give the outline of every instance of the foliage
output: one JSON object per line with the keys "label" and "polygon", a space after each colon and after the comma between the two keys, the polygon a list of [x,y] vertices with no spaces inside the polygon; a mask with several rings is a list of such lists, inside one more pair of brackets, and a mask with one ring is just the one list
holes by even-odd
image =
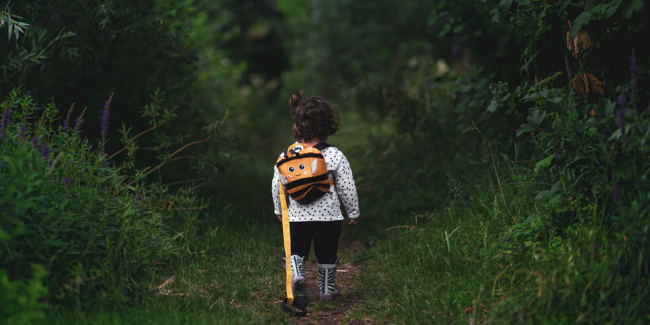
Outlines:
{"label": "foliage", "polygon": [[[40,117],[35,116],[39,109],[34,99],[13,90],[2,104],[2,155],[0,161],[0,233],[3,244],[0,253],[0,269],[8,287],[6,299],[18,299],[14,304],[20,302],[21,286],[32,287],[43,282],[44,290],[31,289],[29,296],[35,307],[42,296],[54,304],[89,301],[101,295],[116,301],[139,295],[150,285],[153,260],[167,260],[188,249],[185,240],[170,230],[183,231],[196,227],[197,214],[207,205],[192,192],[205,183],[175,191],[168,191],[169,185],[161,185],[157,182],[145,182],[147,175],[174,160],[176,155],[193,144],[189,142],[172,153],[164,153],[171,144],[160,139],[161,162],[154,167],[135,171],[133,176],[129,176],[129,159],[121,169],[111,165],[100,141],[97,149],[79,135],[83,126],[83,111],[74,122],[71,108],[62,127],[56,127],[57,106],[51,103],[45,106]],[[162,110],[160,94],[154,93],[154,103],[144,107],[143,116],[149,116],[154,127],[173,118],[172,110]],[[223,121],[216,121],[205,128],[208,135],[203,141],[217,139]],[[129,137],[125,131],[124,139],[125,149],[133,160],[133,145],[137,137]],[[32,281],[28,276],[34,263],[47,270],[48,276],[38,273]],[[169,228],[177,223],[179,213],[183,214],[183,227]],[[19,317],[21,308],[16,308],[13,312],[2,317]],[[105,127],[107,127],[110,98],[105,105]]]}
{"label": "foliage", "polygon": [[[647,52],[640,42],[648,36],[641,17],[644,8],[638,1],[588,1],[584,2],[506,1],[474,4],[441,2],[435,7],[429,21],[450,44],[456,42],[469,51],[465,58],[445,66],[436,58],[420,58],[397,79],[390,80],[399,87],[387,87],[390,72],[384,71],[373,84],[364,80],[349,86],[380,92],[395,122],[372,127],[371,136],[354,145],[361,153],[347,156],[362,169],[356,173],[365,214],[377,220],[360,233],[373,250],[358,257],[382,272],[371,272],[363,282],[365,297],[372,297],[362,311],[392,318],[397,322],[466,322],[523,323],[645,323],[650,290],[646,279],[649,265],[646,260],[649,189],[645,174],[648,169]],[[504,40],[502,44],[491,43],[485,33]],[[357,99],[356,104],[363,108],[368,104]],[[521,68],[511,63],[520,58]]]}
{"label": "foliage", "polygon": [[[224,114],[226,106],[221,98],[210,98],[211,105],[218,106],[214,109],[204,109],[205,93],[196,91],[195,82],[202,72],[199,68],[199,51],[205,51],[206,44],[192,38],[193,20],[200,11],[202,4],[183,0],[143,1],[122,0],[118,1],[30,1],[8,1],[6,12],[14,17],[15,24],[26,24],[19,39],[0,37],[0,69],[3,75],[0,85],[0,92],[5,93],[19,87],[40,102],[50,101],[53,95],[56,105],[69,108],[74,102],[79,110],[89,106],[85,119],[94,123],[101,119],[101,110],[97,104],[105,101],[108,93],[114,92],[116,96],[112,104],[112,117],[125,123],[137,130],[148,128],[148,120],[139,118],[138,109],[149,103],[149,96],[155,89],[164,89],[167,107],[177,107],[174,128],[168,123],[157,129],[156,134],[165,132],[171,143],[179,138],[201,137],[202,130],[191,126],[214,120]],[[195,176],[188,172],[198,163],[191,160],[183,160],[175,163],[183,168],[169,169],[162,177],[169,182],[184,180]],[[118,128],[109,128],[104,136],[106,149],[111,153],[120,149]],[[235,81],[225,77],[233,71],[234,67],[223,67],[220,80],[210,85],[228,92]],[[133,166],[138,169],[144,169],[159,153],[141,150]],[[137,139],[144,147],[159,147],[151,132]],[[83,131],[86,138],[95,139],[102,137],[100,128],[89,128]],[[220,43],[219,34],[213,34],[212,40],[217,47]],[[215,146],[199,145],[200,151],[210,151]],[[207,177],[214,176],[214,167],[203,175]],[[224,153],[219,149],[209,154],[214,157]],[[125,163],[120,156],[115,158],[118,164]],[[188,151],[196,156],[200,154],[193,148]],[[213,159],[210,164],[222,166]]]}
{"label": "foliage", "polygon": [[33,273],[33,277],[29,278],[26,282],[20,281],[11,281],[4,270],[0,270],[0,286],[2,290],[0,292],[0,318],[10,324],[34,324],[47,318],[44,312],[49,306],[41,301],[47,294],[47,290],[43,285],[42,280],[48,273],[39,265],[32,265]]}

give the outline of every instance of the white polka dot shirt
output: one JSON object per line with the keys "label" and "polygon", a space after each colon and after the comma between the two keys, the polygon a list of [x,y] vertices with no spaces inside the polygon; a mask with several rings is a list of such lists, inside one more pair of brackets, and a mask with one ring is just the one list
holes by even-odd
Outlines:
{"label": "white polka dot shirt", "polygon": [[[293,222],[316,221],[335,221],[344,219],[339,202],[342,202],[350,219],[358,218],[360,214],[358,197],[352,171],[349,163],[346,157],[338,148],[333,147],[329,147],[320,151],[325,159],[328,173],[334,180],[335,184],[323,197],[309,204],[303,204],[295,202],[287,193],[289,221]],[[279,188],[279,173],[276,166],[274,166],[274,174],[272,184],[272,191],[274,206],[275,215],[281,215],[281,206]]]}

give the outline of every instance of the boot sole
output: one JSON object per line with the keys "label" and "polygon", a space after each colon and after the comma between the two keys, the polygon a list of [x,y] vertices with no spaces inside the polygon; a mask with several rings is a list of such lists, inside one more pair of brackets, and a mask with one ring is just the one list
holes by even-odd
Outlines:
{"label": "boot sole", "polygon": [[321,300],[332,300],[338,297],[339,296],[339,292],[332,294],[321,294],[320,296]]}
{"label": "boot sole", "polygon": [[306,307],[307,306],[309,302],[309,298],[307,294],[307,290],[306,281],[302,279],[301,279],[294,281],[293,287],[293,291],[294,299],[301,303],[302,304]]}

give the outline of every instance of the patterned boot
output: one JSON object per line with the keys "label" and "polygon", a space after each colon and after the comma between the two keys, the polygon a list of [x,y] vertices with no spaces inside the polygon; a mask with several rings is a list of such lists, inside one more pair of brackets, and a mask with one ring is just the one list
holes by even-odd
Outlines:
{"label": "patterned boot", "polygon": [[[301,257],[297,255],[293,255],[289,258],[291,259],[292,283],[292,286],[294,298],[296,300],[302,304],[306,307],[309,303],[309,299],[307,294],[305,274],[304,271],[304,265],[306,258],[305,256]],[[286,269],[286,263],[285,266]]]}
{"label": "patterned boot", "polygon": [[336,285],[335,281],[336,271],[336,267],[338,263],[340,258],[337,258],[335,264],[319,264],[319,282],[320,300],[331,300],[335,298],[339,295],[339,291]]}

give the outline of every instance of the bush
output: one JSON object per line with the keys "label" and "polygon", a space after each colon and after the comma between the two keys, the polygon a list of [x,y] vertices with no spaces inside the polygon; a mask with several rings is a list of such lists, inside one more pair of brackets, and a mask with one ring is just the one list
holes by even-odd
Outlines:
{"label": "bush", "polygon": [[[41,296],[54,303],[82,302],[94,297],[104,296],[112,300],[120,300],[142,294],[150,284],[150,269],[154,260],[168,260],[182,249],[187,249],[184,238],[171,231],[170,225],[182,232],[196,228],[196,215],[207,205],[195,196],[193,191],[202,184],[169,192],[169,186],[153,182],[145,185],[145,177],[174,160],[174,156],[194,144],[219,139],[218,133],[222,120],[207,126],[208,135],[206,139],[184,144],[185,140],[167,140],[164,134],[158,136],[161,162],[154,167],[131,172],[138,136],[129,136],[125,128],[122,141],[124,149],[110,156],[104,152],[105,132],[109,125],[111,98],[105,104],[101,139],[95,148],[80,135],[84,126],[84,112],[73,119],[71,107],[63,126],[53,127],[59,109],[52,103],[47,104],[37,120],[37,103],[29,96],[13,90],[2,104],[0,175],[0,237],[3,243],[0,253],[0,267],[5,283],[12,288],[3,298],[19,297],[26,283],[42,281],[47,290],[31,292],[28,298],[37,302]],[[143,115],[151,117],[154,127],[173,118],[171,110],[160,112],[162,99],[155,93],[153,104],[145,106]],[[120,169],[110,164],[110,159],[125,151],[128,157]],[[38,271],[34,278],[30,277],[34,263],[47,270],[48,276]],[[172,219],[181,213],[186,217],[180,224]],[[175,145],[182,146],[170,154],[165,151]],[[14,303],[22,303],[22,297]]]}

